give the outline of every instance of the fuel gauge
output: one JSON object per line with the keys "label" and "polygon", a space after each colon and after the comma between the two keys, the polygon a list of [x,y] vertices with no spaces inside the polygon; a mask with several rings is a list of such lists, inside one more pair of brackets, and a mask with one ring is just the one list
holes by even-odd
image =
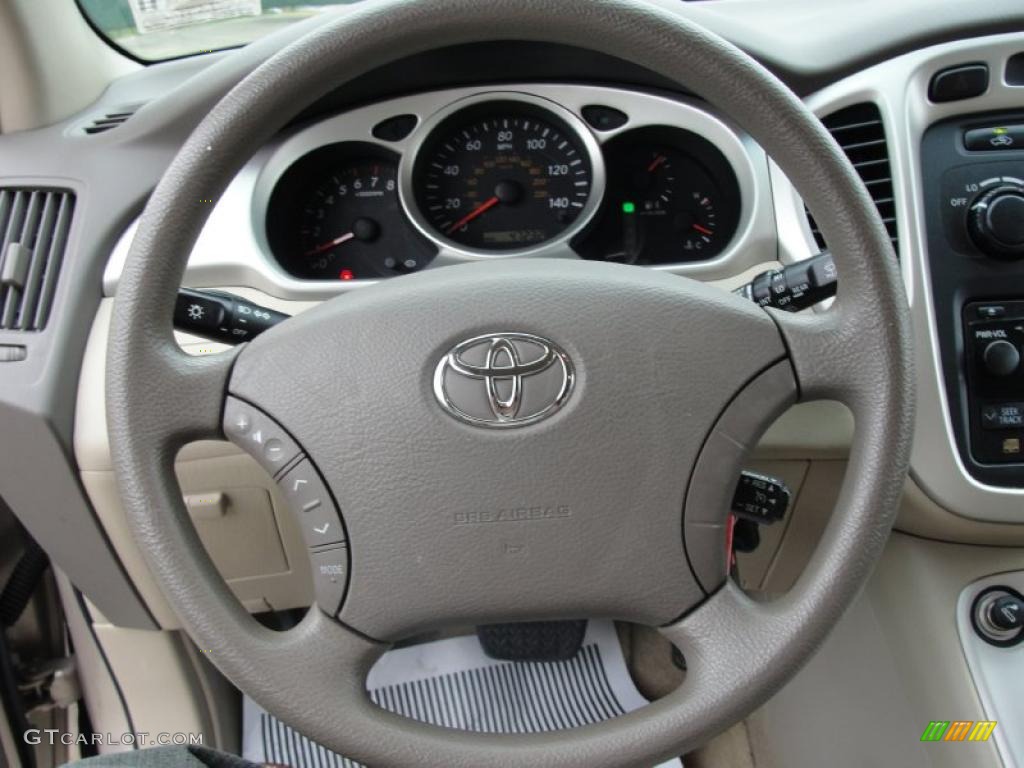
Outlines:
{"label": "fuel gauge", "polygon": [[739,214],[738,189],[732,169],[716,147],[696,135],[671,129],[641,130],[621,137],[607,147],[609,175],[605,210],[601,223],[580,247],[586,257],[640,264],[658,264],[696,261],[711,258],[723,250],[734,234]]}

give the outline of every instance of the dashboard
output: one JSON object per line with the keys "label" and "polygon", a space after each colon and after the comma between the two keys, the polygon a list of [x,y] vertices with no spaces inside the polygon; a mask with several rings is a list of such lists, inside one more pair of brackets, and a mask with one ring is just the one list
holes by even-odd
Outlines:
{"label": "dashboard", "polygon": [[[288,302],[321,300],[407,272],[481,260],[505,258],[602,259],[738,286],[764,269],[805,259],[824,246],[794,187],[752,139],[697,99],[656,86],[524,81],[424,90],[309,116],[274,139],[252,158],[219,199],[192,252],[184,283],[190,287],[242,288],[286,303],[274,307],[291,313]],[[1017,375],[983,379],[986,344],[970,351],[979,366],[963,368],[964,329],[977,320],[960,312],[970,301],[1014,310],[1001,323],[1023,316],[1013,299],[1017,262],[985,257],[965,215],[991,177],[1016,186],[1023,177],[1006,137],[987,153],[966,148],[967,132],[1020,125],[1020,80],[1010,72],[1021,47],[1015,34],[919,49],[856,73],[806,98],[861,171],[893,237],[915,322],[919,393],[912,478],[931,497],[963,518],[1002,523],[1019,519],[1020,490]],[[935,102],[929,95],[939,75],[985,61],[992,77],[981,95]],[[105,267],[103,293],[113,295],[135,228],[127,226]],[[960,266],[986,275],[984,284],[960,294]],[[962,180],[934,172],[958,164],[973,167]],[[930,220],[937,208],[936,195],[947,201],[937,225]],[[986,424],[1007,409],[1007,424]]]}
{"label": "dashboard", "polygon": [[[714,278],[777,259],[777,236],[770,204],[770,174],[767,156],[755,142],[697,102],[675,94],[582,84],[512,84],[494,88],[456,88],[409,95],[297,125],[251,160],[217,203],[190,260],[188,282],[195,287],[246,283],[281,298],[319,298],[407,273],[463,262],[497,258],[571,258],[610,261]],[[107,267],[104,285],[114,288],[134,227],[126,232]]]}
{"label": "dashboard", "polygon": [[[226,290],[287,314],[411,271],[476,261],[509,258],[605,259],[737,287],[765,270],[805,259],[819,249],[802,199],[758,144],[705,103],[625,61],[601,59],[581,50],[484,41],[468,48],[443,49],[389,64],[340,86],[258,151],[217,199],[191,253],[183,286]],[[949,121],[959,131],[1021,122],[1022,82],[1006,76],[1009,61],[1022,52],[1019,4],[1001,0],[986,5],[870,2],[871,12],[835,1],[683,3],[665,0],[667,10],[694,18],[746,49],[786,81],[825,121],[850,108],[873,106],[879,126],[862,151],[882,143],[889,149],[888,217],[899,227],[897,250],[913,318],[919,389],[911,484],[936,510],[901,520],[903,529],[934,538],[1018,542],[1022,489],[1007,461],[980,469],[971,465],[972,438],[1014,438],[978,427],[988,405],[1018,402],[960,380],[964,315],[937,286],[941,266],[963,256],[1002,276],[1014,267],[958,247],[938,249],[942,218],[935,218],[942,173],[921,151],[926,132]],[[305,31],[297,26],[244,49],[160,64],[113,81],[98,101],[46,128],[4,134],[0,154],[8,186],[65,188],[77,196],[48,326],[34,333],[0,329],[0,340],[24,358],[5,366],[2,411],[19,443],[7,451],[5,500],[13,509],[62,510],[61,515],[40,516],[34,532],[92,593],[112,596],[101,606],[116,622],[139,623],[138,600],[113,571],[101,584],[94,565],[112,550],[95,520],[108,510],[85,499],[75,473],[85,469],[97,483],[109,470],[102,402],[102,354],[90,347],[87,318],[110,308],[142,208],[170,159],[208,109],[250,71]],[[938,72],[978,62],[986,62],[992,77],[985,93],[959,101],[932,102],[928,88]],[[814,409],[799,425],[818,457],[842,459],[847,435],[841,415]],[[37,489],[19,481],[45,462],[68,470]],[[1024,179],[1004,149],[996,172],[962,180],[960,187],[997,176]],[[128,114],[127,120],[101,134],[85,128],[107,114]],[[1005,280],[968,300],[1008,302]],[[56,534],[71,517],[78,521],[73,546]],[[812,449],[781,442],[787,457],[805,459]],[[513,131],[511,147],[498,148],[497,130]],[[546,145],[555,132],[567,146]],[[192,338],[191,352],[210,348]],[[370,185],[377,194],[355,197]],[[81,360],[98,364],[78,372]]]}
{"label": "dashboard", "polygon": [[[577,114],[551,99],[524,92],[496,91],[458,98],[429,115],[395,114],[370,127],[369,136],[314,147],[292,163],[274,183],[267,210],[267,238],[273,258],[285,272],[300,279],[345,280],[388,277],[428,267],[441,249],[455,257],[530,256],[568,247],[583,258],[647,265],[707,261],[723,251],[736,233],[740,212],[740,192],[734,167],[718,147],[695,131],[708,126],[651,123],[607,103],[611,94],[599,94]],[[305,149],[303,133],[287,151]]]}
{"label": "dashboard", "polygon": [[[191,255],[185,283],[195,288],[243,286],[284,301],[324,299],[407,272],[494,258],[560,258],[620,261],[706,280],[735,280],[755,270],[805,259],[821,247],[804,204],[790,183],[753,140],[698,100],[648,87],[526,82],[431,90],[358,106],[294,126],[254,156],[218,201]],[[883,179],[866,178],[894,237],[915,323],[920,397],[912,476],[928,494],[968,518],[1005,522],[1018,519],[1020,491],[1017,422],[993,430],[980,421],[996,408],[1020,409],[1009,377],[987,382],[960,365],[964,318],[934,308],[959,305],[942,286],[960,261],[945,255],[946,238],[927,243],[932,193],[960,200],[926,169],[942,165],[933,153],[926,166],[911,147],[921,147],[928,127],[961,115],[964,102],[931,102],[928,93],[937,74],[985,59],[991,72],[1003,72],[1020,49],[1014,36],[948,44],[937,52],[927,49],[881,63],[807,99],[865,174],[887,165]],[[980,153],[962,147],[967,131],[1018,124],[1020,85],[994,77],[971,110],[991,117],[972,117],[939,142],[960,147],[953,159],[974,162]],[[963,298],[1003,307],[1016,274],[1014,262],[970,257],[995,280]],[[135,228],[127,227],[106,267],[103,290],[112,296]],[[1018,169],[999,163],[999,173],[977,173],[956,183],[979,185],[990,177],[1024,179]],[[953,233],[967,244],[952,249],[970,254],[971,235],[959,213]],[[1014,149],[993,150],[1009,161]]]}
{"label": "dashboard", "polygon": [[[591,259],[626,263],[735,288],[763,271],[806,259],[822,247],[803,199],[757,143],[698,99],[622,62],[511,41],[463,50],[441,50],[389,65],[340,87],[259,150],[218,197],[190,256],[183,286],[224,290],[289,315],[410,272],[505,258]],[[876,147],[887,153],[885,172],[870,189],[892,234],[912,316],[918,405],[910,479],[898,527],[929,553],[964,553],[968,543],[1020,547],[1024,491],[1023,362],[1011,365],[1003,335],[1024,351],[1024,281],[1016,255],[1024,240],[1019,228],[1024,182],[1024,137],[1024,42],[1020,4],[1002,0],[986,4],[866,1],[866,6],[790,0],[689,3],[664,0],[664,8],[706,22],[781,76],[822,120],[856,163],[877,164]],[[114,82],[96,103],[48,128],[3,134],[0,149],[5,184],[17,188],[61,188],[74,197],[64,262],[56,261],[52,314],[46,326],[29,333],[0,327],[0,346],[23,355],[5,364],[0,408],[9,438],[0,472],[4,500],[113,624],[141,628],[176,625],[126,529],[109,461],[103,387],[110,309],[142,209],[170,159],[208,109],[248,72],[301,33],[298,28],[238,51],[160,64]],[[300,532],[281,526],[276,489],[219,444],[198,444],[179,455],[178,470],[201,536],[249,611],[308,602],[309,575],[290,566],[306,556]],[[822,500],[841,475],[852,425],[829,403],[809,403],[771,431],[759,456],[773,471],[792,472],[802,505]],[[955,670],[991,719],[1012,720],[1015,692],[998,681],[1014,679],[994,648],[963,643],[972,677]],[[981,63],[990,74],[983,93],[938,102],[929,95],[937,76]],[[213,519],[202,512],[215,488],[250,513]],[[954,615],[948,602],[901,601],[900,616]],[[128,120],[104,133],[89,135],[82,126],[134,104]],[[997,729],[995,739],[1005,760],[1024,755],[1019,735]],[[217,345],[179,336],[189,353],[208,354]],[[920,659],[931,703],[938,665]],[[922,560],[904,557],[886,575],[900,574]],[[991,148],[972,148],[968,139],[980,130]],[[781,567],[791,549],[779,550],[771,568]],[[47,483],[25,483],[46,466]],[[965,573],[955,564],[945,569],[954,582]],[[993,219],[995,206],[1011,213],[1007,221]],[[1016,228],[994,238],[997,223]],[[968,622],[960,636],[977,640]]]}

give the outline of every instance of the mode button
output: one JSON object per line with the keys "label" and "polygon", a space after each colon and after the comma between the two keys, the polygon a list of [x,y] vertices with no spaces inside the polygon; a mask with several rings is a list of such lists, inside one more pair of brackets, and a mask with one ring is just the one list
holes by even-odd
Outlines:
{"label": "mode button", "polygon": [[324,611],[333,617],[338,614],[348,583],[349,565],[349,554],[347,546],[339,545],[310,552],[314,586],[317,602]]}

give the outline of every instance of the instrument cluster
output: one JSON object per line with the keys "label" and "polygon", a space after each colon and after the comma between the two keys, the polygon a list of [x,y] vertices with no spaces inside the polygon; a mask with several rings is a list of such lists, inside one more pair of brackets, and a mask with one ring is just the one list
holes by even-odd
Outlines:
{"label": "instrument cluster", "polygon": [[[716,144],[687,127],[651,124],[630,125],[629,115],[612,110],[571,111],[549,99],[519,92],[475,95],[455,101],[424,119],[400,114],[373,127],[373,140],[339,141],[314,147],[283,169],[273,184],[266,210],[266,240],[273,257],[286,273],[301,280],[341,281],[390,277],[426,268],[443,252],[446,263],[500,256],[575,255],[582,258],[655,266],[707,261],[722,253],[736,235],[741,217],[741,192],[733,165]],[[615,130],[609,129],[607,115],[625,119]]]}

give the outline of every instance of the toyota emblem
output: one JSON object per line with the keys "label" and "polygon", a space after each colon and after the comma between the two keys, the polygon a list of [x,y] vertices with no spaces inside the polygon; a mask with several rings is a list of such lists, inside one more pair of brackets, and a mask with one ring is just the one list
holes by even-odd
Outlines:
{"label": "toyota emblem", "polygon": [[475,337],[459,343],[443,356],[435,370],[434,389],[438,401],[453,417],[478,426],[494,428],[510,428],[534,423],[554,413],[566,402],[573,389],[574,373],[571,361],[563,350],[546,338],[524,333],[494,333]]}

